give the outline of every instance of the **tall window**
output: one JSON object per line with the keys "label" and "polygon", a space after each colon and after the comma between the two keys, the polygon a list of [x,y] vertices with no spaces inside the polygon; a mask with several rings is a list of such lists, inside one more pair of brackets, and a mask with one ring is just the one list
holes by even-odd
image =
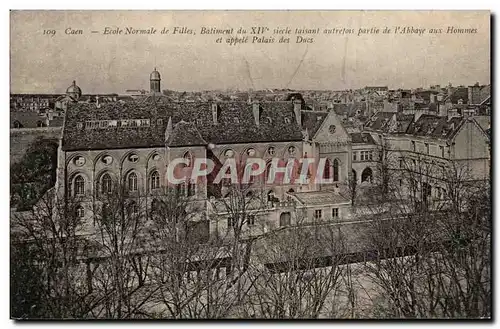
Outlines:
{"label": "tall window", "polygon": [[188,182],[190,183],[187,183],[187,196],[191,196],[195,195],[195,185],[196,184]]}
{"label": "tall window", "polygon": [[270,178],[271,169],[272,163],[270,162],[269,161],[266,165],[264,173],[264,183],[267,184],[267,183]]}
{"label": "tall window", "polygon": [[443,157],[445,157],[444,147],[443,146],[439,146],[440,150],[441,157],[445,158]]}
{"label": "tall window", "polygon": [[107,173],[103,175],[101,181],[101,192],[104,194],[108,194],[112,192],[112,180],[109,174],[108,175]]}
{"label": "tall window", "polygon": [[332,208],[332,218],[334,218],[334,219],[339,217],[339,208]]}
{"label": "tall window", "polygon": [[85,214],[85,213],[84,209],[82,205],[78,205],[75,210],[75,214],[77,218],[83,218]]}
{"label": "tall window", "polygon": [[339,166],[339,162],[336,158],[333,162],[333,180],[335,181],[339,181],[339,173],[340,169]]}
{"label": "tall window", "polygon": [[352,156],[353,160],[353,161],[357,161],[357,152],[355,151],[353,151],[353,158]]}
{"label": "tall window", "polygon": [[428,143],[425,143],[425,148],[426,154],[430,154],[429,145]]}
{"label": "tall window", "polygon": [[246,224],[249,226],[253,226],[255,223],[255,215],[247,215],[247,219]]}
{"label": "tall window", "polygon": [[137,174],[133,172],[128,175],[128,190],[131,191],[137,191]]}
{"label": "tall window", "polygon": [[323,178],[326,179],[330,179],[331,175],[331,163],[329,159],[326,159],[323,171]]}
{"label": "tall window", "polygon": [[84,195],[85,191],[85,182],[84,178],[80,175],[77,175],[74,181],[74,195],[76,196],[80,195]]}
{"label": "tall window", "polygon": [[192,156],[190,152],[186,152],[183,156],[183,158],[184,158],[186,162],[185,166],[188,167],[190,167],[192,164]]}
{"label": "tall window", "polygon": [[159,171],[154,171],[150,176],[150,189],[153,190],[160,188],[160,176],[158,172]]}
{"label": "tall window", "polygon": [[416,150],[416,145],[415,141],[411,141],[411,143],[412,151],[415,152]]}
{"label": "tall window", "polygon": [[315,210],[314,213],[314,218],[317,219],[321,219],[322,217],[322,211],[320,208],[319,210]]}

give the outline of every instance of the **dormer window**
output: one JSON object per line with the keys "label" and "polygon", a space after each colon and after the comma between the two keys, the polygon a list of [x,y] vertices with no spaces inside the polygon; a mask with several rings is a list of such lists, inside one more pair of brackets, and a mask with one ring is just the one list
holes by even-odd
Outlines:
{"label": "dormer window", "polygon": [[266,117],[267,123],[272,124],[272,119],[270,117]]}
{"label": "dormer window", "polygon": [[295,146],[291,146],[288,148],[288,152],[290,155],[294,155],[296,152],[296,150]]}
{"label": "dormer window", "polygon": [[275,155],[275,148],[273,147],[269,147],[267,151],[268,154],[272,156]]}
{"label": "dormer window", "polygon": [[203,120],[201,119],[196,119],[196,123],[199,127],[200,126],[203,124]]}
{"label": "dormer window", "polygon": [[224,152],[224,156],[228,158],[232,158],[234,155],[234,151],[231,149],[229,149]]}
{"label": "dormer window", "polygon": [[252,156],[250,157],[254,156],[256,152],[255,153],[255,149],[251,148],[249,148],[246,152],[248,156]]}
{"label": "dormer window", "polygon": [[159,126],[163,125],[163,119],[159,118],[158,120],[157,118],[157,125]]}
{"label": "dormer window", "polygon": [[284,121],[286,124],[290,124],[291,122],[290,118],[289,117],[285,117],[284,120]]}
{"label": "dormer window", "polygon": [[77,129],[82,129],[83,127],[83,123],[82,122],[78,122],[77,125]]}
{"label": "dormer window", "polygon": [[238,124],[239,122],[239,118],[238,117],[234,117],[233,121],[235,121],[233,122]]}

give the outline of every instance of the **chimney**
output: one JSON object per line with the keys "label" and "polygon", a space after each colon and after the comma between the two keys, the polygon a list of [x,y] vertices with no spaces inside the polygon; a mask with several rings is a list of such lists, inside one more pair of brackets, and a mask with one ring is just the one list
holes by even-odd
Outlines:
{"label": "chimney", "polygon": [[468,103],[469,105],[473,104],[473,88],[472,86],[468,86]]}
{"label": "chimney", "polygon": [[96,108],[100,108],[101,106],[99,103],[99,96],[96,96]]}
{"label": "chimney", "polygon": [[433,93],[431,93],[430,96],[430,103],[435,103],[436,101],[436,95]]}
{"label": "chimney", "polygon": [[299,126],[302,126],[301,119],[301,110],[302,104],[301,100],[295,99],[294,98],[293,103],[294,109],[293,109],[296,120]]}
{"label": "chimney", "polygon": [[213,122],[216,126],[218,122],[218,106],[215,102],[211,104],[212,115],[213,119]]}
{"label": "chimney", "polygon": [[253,102],[252,105],[252,109],[255,122],[255,123],[258,127],[260,123],[260,106],[259,102]]}

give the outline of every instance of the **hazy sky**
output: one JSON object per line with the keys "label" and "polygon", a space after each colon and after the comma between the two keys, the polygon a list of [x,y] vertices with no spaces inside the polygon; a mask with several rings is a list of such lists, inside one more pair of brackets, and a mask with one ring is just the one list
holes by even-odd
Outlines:
{"label": "hazy sky", "polygon": [[[351,11],[268,11],[264,12],[214,11],[16,11],[11,13],[11,93],[63,93],[74,79],[85,93],[123,93],[127,89],[149,89],[149,74],[156,65],[162,76],[162,89],[185,90],[286,88],[297,89],[324,89],[335,90],[375,85],[410,88],[451,82],[457,84],[490,83],[490,12],[442,11],[423,12]],[[290,44],[275,43],[271,44],[247,44],[236,46],[215,43],[216,35],[199,35],[201,26],[223,28],[245,28],[250,32],[250,26],[266,26],[272,29],[290,27],[292,31],[296,28],[353,28],[355,35],[313,35],[314,44],[296,44],[294,35],[290,35]],[[396,27],[430,28],[443,28],[443,34],[381,34],[384,25],[392,29]],[[105,27],[146,29],[152,27],[157,29],[156,35],[101,35]],[[172,30],[175,26],[193,29],[197,35],[160,35],[162,27]],[[445,34],[448,27],[478,29],[476,34]],[[380,27],[380,34],[357,36],[359,27],[368,28]],[[67,28],[83,29],[84,35],[68,35],[64,33]],[[44,30],[56,29],[56,36],[42,35]],[[90,34],[93,29],[99,34]]]}

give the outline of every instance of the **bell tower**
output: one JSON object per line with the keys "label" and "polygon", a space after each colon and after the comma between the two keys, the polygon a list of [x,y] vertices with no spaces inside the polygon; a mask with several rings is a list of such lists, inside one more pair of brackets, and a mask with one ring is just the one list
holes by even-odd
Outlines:
{"label": "bell tower", "polygon": [[160,73],[156,70],[156,66],[154,70],[150,75],[150,92],[153,93],[160,93],[161,91],[160,83],[161,81]]}

